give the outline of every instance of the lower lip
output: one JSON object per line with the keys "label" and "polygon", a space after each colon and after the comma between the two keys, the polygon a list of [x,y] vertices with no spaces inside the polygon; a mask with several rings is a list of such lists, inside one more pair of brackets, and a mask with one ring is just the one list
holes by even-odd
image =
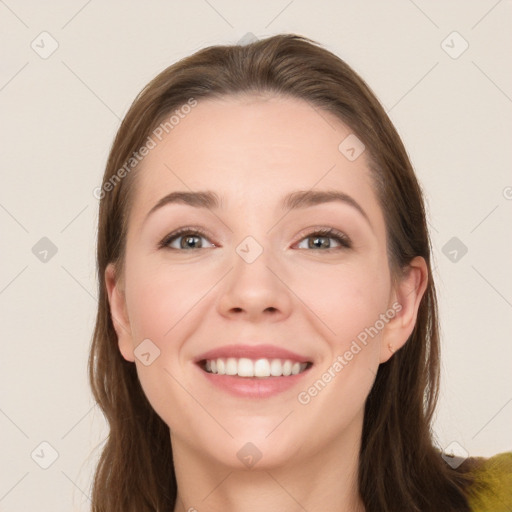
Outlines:
{"label": "lower lip", "polygon": [[273,396],[288,390],[294,386],[309,372],[309,368],[298,374],[288,376],[259,378],[255,377],[242,377],[209,373],[198,366],[199,371],[214,385],[223,390],[237,397],[252,398],[265,398]]}

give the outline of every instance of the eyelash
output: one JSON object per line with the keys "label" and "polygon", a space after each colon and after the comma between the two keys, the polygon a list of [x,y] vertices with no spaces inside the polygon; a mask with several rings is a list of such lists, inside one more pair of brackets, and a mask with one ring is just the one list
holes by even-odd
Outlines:
{"label": "eyelash", "polygon": [[[352,248],[352,244],[350,238],[343,233],[333,228],[321,228],[301,235],[299,242],[314,236],[321,237],[328,237],[337,241],[341,246],[327,249],[320,249],[321,252],[331,252],[333,251]],[[169,247],[169,245],[173,240],[185,235],[198,235],[201,237],[208,238],[211,236],[200,228],[184,227],[186,228],[181,228],[166,236],[158,245],[159,249],[167,249],[173,251],[189,251],[199,250],[205,248],[178,249]]]}

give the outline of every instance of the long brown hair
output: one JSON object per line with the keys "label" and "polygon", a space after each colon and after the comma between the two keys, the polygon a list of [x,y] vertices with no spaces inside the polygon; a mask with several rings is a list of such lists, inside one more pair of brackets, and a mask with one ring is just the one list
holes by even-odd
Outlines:
{"label": "long brown hair", "polygon": [[440,512],[469,512],[467,497],[471,478],[468,470],[453,470],[442,458],[432,439],[431,422],[438,395],[440,350],[436,295],[430,261],[431,248],[421,190],[401,140],[386,113],[368,86],[345,62],[310,39],[292,34],[274,36],[245,46],[236,45],[214,46],[203,49],[165,69],[140,92],[123,120],[110,152],[100,193],[97,259],[99,286],[99,303],[88,368],[92,391],[111,428],[95,473],[92,494],[92,512],[161,512],[174,510],[177,489],[168,427],[152,408],[140,385],[134,364],[126,361],[119,351],[111,316],[104,278],[106,266],[112,261],[121,272],[124,256],[127,220],[136,169],[125,166],[162,120],[176,109],[193,101],[242,93],[270,93],[302,99],[317,109],[332,112],[350,128],[365,145],[375,186],[386,221],[389,262],[394,278],[416,256],[422,256],[428,265],[428,285],[420,304],[415,328],[404,347],[379,368],[374,385],[366,401],[359,466],[359,490],[367,512]]}

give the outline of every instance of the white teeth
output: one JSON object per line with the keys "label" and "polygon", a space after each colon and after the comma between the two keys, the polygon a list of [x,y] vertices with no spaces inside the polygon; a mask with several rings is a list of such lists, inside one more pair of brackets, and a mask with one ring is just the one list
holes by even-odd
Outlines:
{"label": "white teeth", "polygon": [[296,375],[304,371],[307,367],[307,363],[292,362],[291,360],[270,359],[262,358],[254,361],[248,358],[219,358],[212,360],[206,360],[204,368],[209,373],[224,375],[236,375],[240,377],[256,377],[260,378]]}
{"label": "white teeth", "polygon": [[270,364],[268,360],[266,359],[260,359],[254,362],[254,376],[259,377],[269,377],[270,375]]}
{"label": "white teeth", "polygon": [[240,358],[238,361],[238,370],[237,372],[239,376],[244,377],[253,377],[255,371],[254,366],[255,366],[251,360],[246,358]]}
{"label": "white teeth", "polygon": [[270,364],[270,374],[273,376],[281,376],[282,374],[282,364],[280,360],[278,359],[273,359]]}
{"label": "white teeth", "polygon": [[228,358],[226,362],[225,371],[226,375],[236,375],[238,370],[237,366],[237,360],[234,358]]}

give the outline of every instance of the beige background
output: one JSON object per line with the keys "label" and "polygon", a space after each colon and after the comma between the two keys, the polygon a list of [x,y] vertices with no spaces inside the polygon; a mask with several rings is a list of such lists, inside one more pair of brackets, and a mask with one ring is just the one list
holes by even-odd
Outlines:
{"label": "beige background", "polygon": [[[444,354],[442,391],[435,428],[441,446],[485,456],[512,449],[512,321],[512,239],[509,225],[512,214],[511,137],[512,131],[511,0],[429,2],[417,0],[359,2],[337,1],[255,1],[213,0],[130,2],[89,0],[43,2],[0,0],[0,43],[2,50],[0,73],[1,157],[0,220],[2,244],[0,274],[1,347],[0,362],[0,512],[89,510],[91,476],[101,443],[107,433],[102,415],[93,404],[86,376],[86,364],[97,304],[94,252],[98,202],[91,192],[99,185],[110,145],[123,115],[140,89],[164,67],[206,45],[237,42],[249,32],[260,38],[282,32],[294,32],[316,40],[351,64],[376,92],[402,136],[427,195],[441,310]],[[46,236],[58,251],[40,262],[42,246],[33,246]],[[468,249],[462,258],[461,243]]]}

